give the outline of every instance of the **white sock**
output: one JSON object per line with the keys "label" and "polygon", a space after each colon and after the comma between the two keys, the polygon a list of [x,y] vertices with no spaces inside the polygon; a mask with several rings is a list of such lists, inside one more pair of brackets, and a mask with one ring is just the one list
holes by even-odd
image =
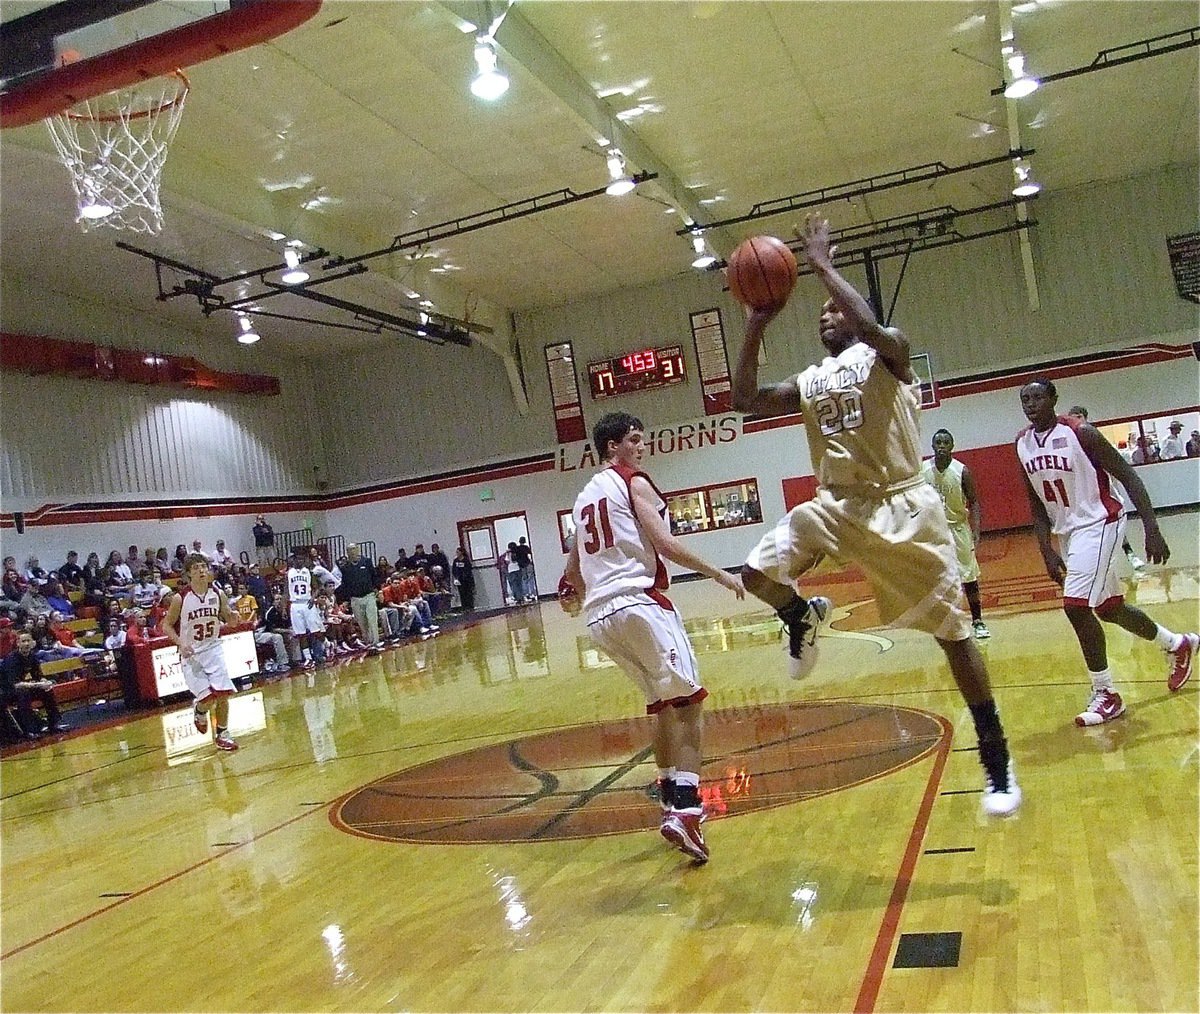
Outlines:
{"label": "white sock", "polygon": [[1095,672],[1089,671],[1089,675],[1092,685],[1094,691],[1113,690],[1113,686],[1110,668],[1106,667],[1103,671]]}
{"label": "white sock", "polygon": [[1163,651],[1175,651],[1182,643],[1183,639],[1182,635],[1170,631],[1160,625],[1156,625],[1156,631],[1155,642]]}
{"label": "white sock", "polygon": [[698,773],[686,772],[678,771],[673,776],[677,785],[688,785],[698,787],[700,781]]}
{"label": "white sock", "polygon": [[302,651],[304,661],[308,662],[312,662],[312,656],[310,648],[305,647]]}
{"label": "white sock", "polygon": [[659,779],[664,781],[673,780],[676,776],[676,770],[674,767],[660,768],[657,769]]}

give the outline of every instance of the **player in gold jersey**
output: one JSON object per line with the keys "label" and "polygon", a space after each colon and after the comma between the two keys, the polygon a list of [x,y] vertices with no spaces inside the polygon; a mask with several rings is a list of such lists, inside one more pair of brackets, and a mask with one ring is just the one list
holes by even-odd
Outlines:
{"label": "player in gold jersey", "polygon": [[830,294],[820,313],[819,334],[827,355],[822,362],[780,383],[758,386],[757,367],[763,333],[779,309],[748,312],[744,341],[733,380],[734,408],[763,417],[802,412],[818,486],[815,498],[794,508],[753,549],[742,571],[745,589],[783,613],[798,599],[793,582],[827,556],[863,568],[872,584],[883,622],[927,631],[937,639],[974,721],[986,782],[982,809],[991,816],[1013,814],[1022,802],[984,661],[974,642],[963,602],[954,547],[938,494],[921,478],[919,382],[911,367],[907,338],[897,329],[880,326],[868,301],[833,268],[827,220],[810,214],[798,234],[806,261]]}

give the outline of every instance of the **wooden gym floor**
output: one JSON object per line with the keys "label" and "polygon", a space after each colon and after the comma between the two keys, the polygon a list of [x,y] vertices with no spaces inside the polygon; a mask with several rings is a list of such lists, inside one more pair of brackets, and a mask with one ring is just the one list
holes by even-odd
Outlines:
{"label": "wooden gym floor", "polygon": [[[815,673],[799,684],[787,679],[775,621],[756,603],[739,604],[708,580],[676,586],[711,693],[706,722],[709,865],[695,868],[657,836],[646,721],[630,684],[590,648],[583,626],[545,602],[373,658],[261,685],[236,699],[241,751],[222,755],[190,733],[189,709],[154,713],[5,756],[0,766],[0,1007],[5,1011],[437,1010],[442,1011],[1197,1011],[1197,683],[1168,694],[1161,652],[1110,630],[1110,658],[1130,711],[1115,723],[1085,731],[1072,724],[1088,693],[1082,659],[1028,534],[992,536],[982,546],[989,640],[983,644],[1027,801],[1015,820],[987,823],[978,814],[981,780],[970,722],[932,640],[880,629],[854,575],[827,573],[810,587],[834,596],[838,614]],[[1170,571],[1151,569],[1135,600],[1175,630],[1198,627],[1195,513],[1163,519],[1175,555]]]}

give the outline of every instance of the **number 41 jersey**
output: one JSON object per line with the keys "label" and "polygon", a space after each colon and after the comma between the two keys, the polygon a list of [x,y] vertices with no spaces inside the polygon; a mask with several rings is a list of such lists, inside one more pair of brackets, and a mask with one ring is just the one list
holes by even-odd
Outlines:
{"label": "number 41 jersey", "polygon": [[666,568],[642,530],[633,511],[630,483],[638,474],[649,481],[656,494],[656,508],[662,518],[666,516],[666,503],[645,473],[617,463],[601,470],[589,481],[577,498],[573,511],[580,565],[586,588],[584,607],[590,613],[599,604],[614,597],[657,589],[665,591],[669,582]]}
{"label": "number 41 jersey", "polygon": [[1044,504],[1054,533],[1062,536],[1092,523],[1117,521],[1123,514],[1123,507],[1113,491],[1109,474],[1091,460],[1077,437],[1075,420],[1061,416],[1046,433],[1038,433],[1031,426],[1021,431],[1016,440],[1016,449],[1023,468],[1035,492]]}

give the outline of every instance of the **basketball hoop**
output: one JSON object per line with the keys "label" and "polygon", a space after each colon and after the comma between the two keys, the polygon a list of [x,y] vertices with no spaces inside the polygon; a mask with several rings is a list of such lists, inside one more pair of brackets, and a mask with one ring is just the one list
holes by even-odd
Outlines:
{"label": "basketball hoop", "polygon": [[172,73],[83,101],[47,119],[47,126],[61,160],[70,173],[77,203],[77,220],[85,232],[101,226],[153,234],[160,232],[163,222],[159,193],[168,148],[178,127],[190,84],[182,69]]}

